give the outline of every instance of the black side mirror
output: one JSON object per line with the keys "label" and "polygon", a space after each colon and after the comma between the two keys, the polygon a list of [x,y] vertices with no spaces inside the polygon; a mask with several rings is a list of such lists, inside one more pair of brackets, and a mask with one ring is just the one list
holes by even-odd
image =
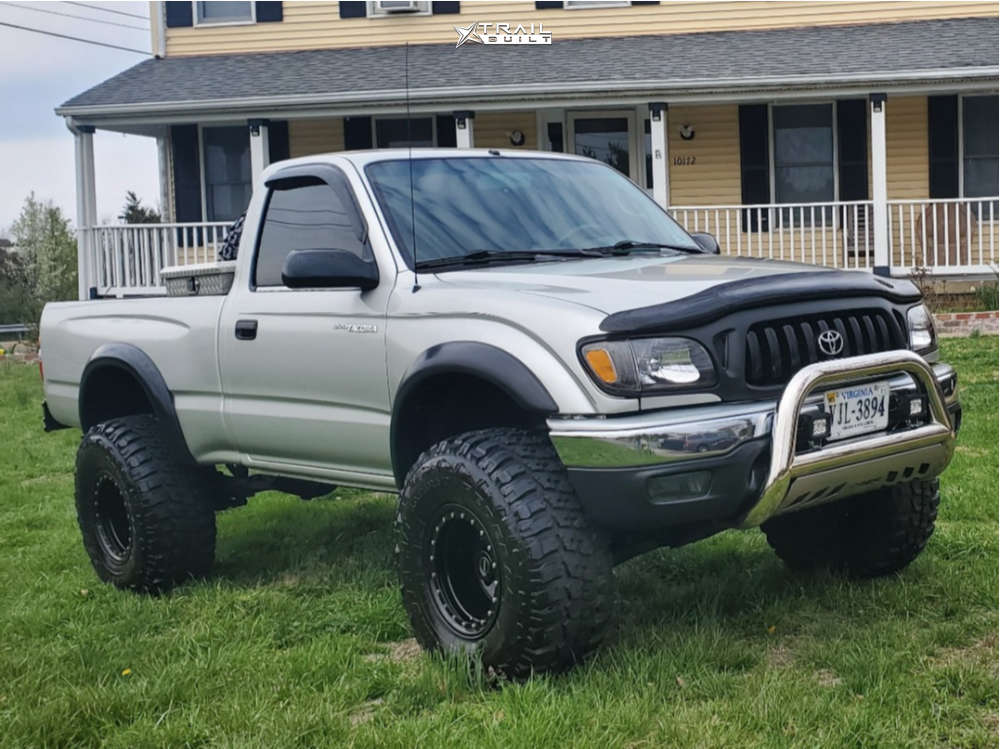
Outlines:
{"label": "black side mirror", "polygon": [[363,290],[370,290],[378,285],[379,277],[376,262],[362,260],[357,254],[348,251],[332,249],[324,250],[309,249],[293,251],[287,256],[282,268],[282,281],[285,286],[292,288],[324,288],[359,287]]}
{"label": "black side mirror", "polygon": [[720,254],[720,247],[716,238],[711,234],[703,232],[695,232],[690,235],[704,252],[711,254]]}

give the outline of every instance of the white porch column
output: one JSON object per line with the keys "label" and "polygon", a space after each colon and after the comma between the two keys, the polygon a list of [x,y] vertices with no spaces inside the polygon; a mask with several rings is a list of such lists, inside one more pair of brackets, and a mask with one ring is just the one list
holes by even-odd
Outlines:
{"label": "white porch column", "polygon": [[873,216],[874,260],[873,269],[876,274],[886,276],[890,275],[891,262],[888,239],[889,230],[887,198],[886,137],[885,123],[886,93],[875,93],[870,95],[871,123],[871,138],[873,197]]}
{"label": "white porch column", "polygon": [[91,228],[96,225],[96,185],[94,165],[93,138],[94,128],[90,126],[70,125],[70,131],[74,133],[77,210],[78,297],[82,300],[89,298],[89,289],[97,283],[92,274],[94,265],[92,255],[93,241]]}
{"label": "white porch column", "polygon": [[475,113],[472,111],[455,111],[453,114],[455,118],[456,136],[456,147],[466,149],[474,147],[474,121]]}
{"label": "white porch column", "polygon": [[169,133],[169,128],[165,128],[164,134],[156,136],[158,163],[160,215],[163,221],[168,223],[174,221],[173,212],[174,214],[170,191],[170,175],[171,171]]}
{"label": "white porch column", "polygon": [[666,209],[670,205],[669,186],[668,147],[667,130],[667,104],[662,102],[655,102],[649,104],[650,118],[650,144],[652,161],[653,195],[656,202]]}
{"label": "white porch column", "polygon": [[262,172],[269,164],[269,141],[268,132],[269,121],[265,119],[252,119],[248,121],[250,136],[251,176],[253,185],[256,185]]}

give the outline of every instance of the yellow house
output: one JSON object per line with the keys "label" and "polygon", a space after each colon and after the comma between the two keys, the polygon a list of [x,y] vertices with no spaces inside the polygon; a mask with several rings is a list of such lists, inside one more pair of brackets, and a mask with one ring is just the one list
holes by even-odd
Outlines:
{"label": "yellow house", "polygon": [[[159,266],[212,258],[228,224],[245,210],[254,176],[271,161],[320,152],[401,145],[569,151],[604,160],[633,179],[689,229],[714,232],[724,252],[782,258],[896,274],[995,274],[1000,243],[998,193],[998,5],[994,2],[616,2],[612,0],[545,2],[435,2],[420,0],[353,0],[338,2],[151,2],[154,56],[58,106],[76,136],[82,294],[146,293],[159,287]],[[149,227],[97,226],[94,202],[92,134],[96,128],[149,136],[158,140],[164,225]]]}

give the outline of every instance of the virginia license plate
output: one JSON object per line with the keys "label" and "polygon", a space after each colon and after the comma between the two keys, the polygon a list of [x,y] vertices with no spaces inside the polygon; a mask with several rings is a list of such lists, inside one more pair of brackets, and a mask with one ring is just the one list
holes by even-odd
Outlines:
{"label": "virginia license plate", "polygon": [[830,440],[835,441],[882,430],[887,427],[890,392],[889,382],[875,382],[862,385],[828,391],[825,394],[825,405],[827,413],[831,415]]}

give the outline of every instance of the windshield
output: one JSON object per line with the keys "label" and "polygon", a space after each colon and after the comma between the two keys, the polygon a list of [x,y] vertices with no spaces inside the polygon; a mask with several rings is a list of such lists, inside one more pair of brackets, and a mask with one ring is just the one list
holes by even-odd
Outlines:
{"label": "windshield", "polygon": [[[445,157],[372,162],[365,170],[407,265],[413,268],[413,242],[420,262],[486,251],[566,251],[613,245],[623,240],[669,245],[698,251],[698,244],[637,186],[616,171],[598,163],[545,158]],[[410,165],[413,183],[412,207],[410,192]]]}

